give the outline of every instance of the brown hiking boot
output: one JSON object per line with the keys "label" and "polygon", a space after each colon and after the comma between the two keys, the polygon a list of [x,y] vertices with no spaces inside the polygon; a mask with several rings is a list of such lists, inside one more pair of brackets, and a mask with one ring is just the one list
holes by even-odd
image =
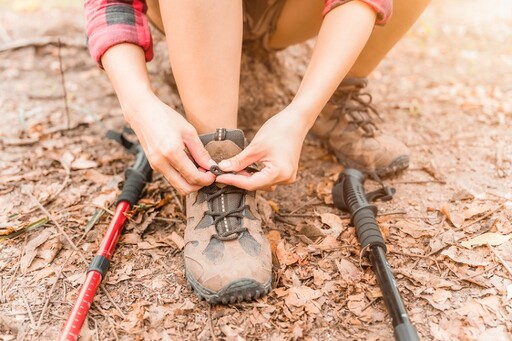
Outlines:
{"label": "brown hiking boot", "polygon": [[391,175],[405,169],[409,166],[409,155],[408,148],[401,142],[393,137],[383,134],[373,122],[372,113],[379,117],[377,112],[371,105],[371,95],[360,91],[367,85],[367,79],[347,77],[340,85],[316,121],[311,131],[314,135],[324,140],[327,146],[344,166],[357,169],[366,173],[373,173],[380,177]]}
{"label": "brown hiking boot", "polygon": [[[214,183],[186,197],[187,222],[184,253],[186,278],[199,296],[211,303],[220,303],[224,304],[256,299],[270,291],[272,279],[272,266],[270,246],[261,228],[261,219],[256,209],[255,193],[227,185]],[[201,135],[200,138],[213,159],[218,162],[238,154],[245,146],[245,137],[241,130],[218,129],[215,133]]]}

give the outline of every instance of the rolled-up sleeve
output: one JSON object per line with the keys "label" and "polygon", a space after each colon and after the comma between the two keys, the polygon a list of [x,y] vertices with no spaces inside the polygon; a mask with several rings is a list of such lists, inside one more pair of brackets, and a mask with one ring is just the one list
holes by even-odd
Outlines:
{"label": "rolled-up sleeve", "polygon": [[[379,25],[384,25],[388,20],[391,16],[393,8],[393,0],[358,0],[368,5],[376,11],[377,15],[376,24]],[[323,13],[324,16],[330,11],[335,8],[348,2],[352,1],[354,0],[324,0],[325,6]]]}
{"label": "rolled-up sleeve", "polygon": [[95,61],[101,66],[101,58],[106,51],[112,46],[123,43],[130,43],[138,45],[144,49],[146,61],[150,61],[153,57],[153,44],[148,21],[146,15],[147,7],[144,0],[86,0],[84,4],[88,45],[90,52]]}

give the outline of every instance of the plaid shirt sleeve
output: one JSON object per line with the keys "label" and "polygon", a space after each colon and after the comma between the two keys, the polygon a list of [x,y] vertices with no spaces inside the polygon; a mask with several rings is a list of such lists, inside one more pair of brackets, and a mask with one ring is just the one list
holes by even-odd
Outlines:
{"label": "plaid shirt sleeve", "polygon": [[148,21],[145,14],[147,10],[147,6],[144,0],[86,0],[84,4],[86,23],[86,30],[89,49],[92,56],[101,68],[101,58],[106,51],[111,47],[117,44],[124,43],[131,43],[140,46],[144,49],[146,61],[150,61],[153,57],[153,45]]}
{"label": "plaid shirt sleeve", "polygon": [[[384,25],[388,20],[391,16],[393,7],[393,0],[360,0],[368,5],[372,8],[377,12],[377,16],[376,23],[378,25]],[[353,0],[324,0],[325,4],[325,8],[323,12],[324,17],[329,11],[335,8]]]}

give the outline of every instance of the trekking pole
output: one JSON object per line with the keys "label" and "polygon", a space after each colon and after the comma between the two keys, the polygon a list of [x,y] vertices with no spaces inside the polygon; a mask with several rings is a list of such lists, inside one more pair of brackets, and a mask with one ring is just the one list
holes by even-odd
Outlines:
{"label": "trekking pole", "polygon": [[88,269],[85,281],[81,289],[75,304],[68,318],[59,340],[64,341],[77,340],[81,329],[92,303],[97,290],[101,282],[105,277],[108,270],[113,253],[119,239],[127,218],[126,214],[132,206],[136,204],[145,185],[151,178],[152,170],[148,161],[140,145],[132,143],[124,139],[123,135],[109,131],[110,137],[116,139],[125,147],[131,151],[136,153],[136,159],[134,165],[125,172],[125,182],[116,204],[116,211],[107,230],[96,255],[93,259]]}
{"label": "trekking pole", "polygon": [[[410,320],[397,287],[396,282],[386,258],[386,247],[384,239],[379,229],[376,219],[377,207],[368,203],[368,199],[377,198],[371,193],[367,195],[364,191],[363,183],[365,179],[363,174],[355,169],[346,169],[340,176],[332,191],[334,204],[338,208],[350,212],[351,218],[351,222],[355,227],[358,239],[362,247],[362,250],[368,250],[369,258],[377,278],[383,297],[387,309],[391,316],[394,329],[395,340],[400,341],[418,341],[419,337],[416,330]],[[387,192],[388,199],[392,193]]]}

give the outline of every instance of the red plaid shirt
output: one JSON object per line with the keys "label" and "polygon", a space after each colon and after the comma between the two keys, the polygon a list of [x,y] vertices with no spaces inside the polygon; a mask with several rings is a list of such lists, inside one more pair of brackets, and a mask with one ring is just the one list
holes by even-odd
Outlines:
{"label": "red plaid shirt", "polygon": [[[86,30],[88,38],[88,44],[92,56],[99,65],[102,56],[109,48],[117,44],[124,43],[132,43],[144,48],[146,61],[150,61],[153,57],[153,46],[148,21],[145,15],[147,8],[145,0],[86,0],[84,4],[86,21]],[[392,0],[360,0],[372,7],[377,13],[377,19],[376,24],[382,25],[388,20],[391,15],[392,9]],[[324,0],[325,4],[323,15],[326,15],[330,10],[352,0]]]}

